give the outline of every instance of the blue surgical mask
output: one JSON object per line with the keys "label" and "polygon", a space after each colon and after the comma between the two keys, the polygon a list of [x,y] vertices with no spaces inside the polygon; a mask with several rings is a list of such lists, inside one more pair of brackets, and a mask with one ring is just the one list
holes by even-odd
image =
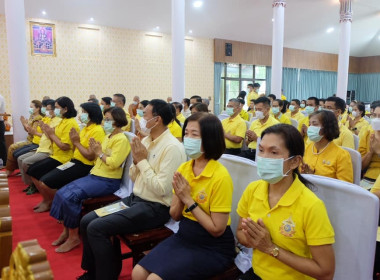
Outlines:
{"label": "blue surgical mask", "polygon": [[191,158],[194,159],[195,159],[199,158],[202,154],[201,147],[202,142],[200,138],[196,138],[184,137],[184,142],[183,142],[185,150],[186,155]]}
{"label": "blue surgical mask", "polygon": [[279,107],[272,107],[272,113],[275,115],[279,113],[280,112]]}
{"label": "blue surgical mask", "polygon": [[114,131],[113,122],[114,121],[110,120],[108,121],[104,121],[104,125],[103,127],[106,134],[109,134],[113,132]]}
{"label": "blue surgical mask", "polygon": [[301,108],[305,108],[307,106],[305,104],[301,104],[300,106]]}
{"label": "blue surgical mask", "polygon": [[271,184],[273,184],[277,183],[282,180],[286,175],[287,177],[290,170],[288,170],[284,175],[283,173],[283,169],[284,161],[286,161],[294,157],[291,157],[287,159],[280,158],[280,159],[269,158],[265,158],[258,156],[256,157],[257,165],[257,175],[263,180]]}
{"label": "blue surgical mask", "polygon": [[295,106],[294,105],[291,105],[290,104],[289,109],[291,112],[295,111]]}
{"label": "blue surgical mask", "polygon": [[131,102],[134,104],[132,105],[137,105],[139,103],[136,101]]}
{"label": "blue surgical mask", "polygon": [[305,108],[305,112],[309,115],[313,113],[315,109],[313,106],[308,106]]}
{"label": "blue surgical mask", "polygon": [[100,108],[103,113],[104,110],[104,105],[100,105]]}
{"label": "blue surgical mask", "polygon": [[231,116],[235,113],[234,112],[232,107],[227,107],[226,109],[226,113],[230,116]]}
{"label": "blue surgical mask", "polygon": [[309,139],[314,142],[319,142],[323,137],[323,135],[320,135],[320,133],[321,127],[313,126],[309,126],[307,130],[307,134]]}
{"label": "blue surgical mask", "polygon": [[89,122],[88,115],[88,113],[82,113],[80,116],[81,123],[82,122],[86,124]]}
{"label": "blue surgical mask", "polygon": [[111,101],[110,104],[111,107],[115,107],[116,103],[115,105],[115,102]]}
{"label": "blue surgical mask", "polygon": [[59,108],[55,108],[54,111],[55,116],[57,117],[61,117],[61,110]]}
{"label": "blue surgical mask", "polygon": [[350,114],[353,110],[353,107],[351,106],[349,106],[348,110]]}
{"label": "blue surgical mask", "polygon": [[29,108],[29,114],[33,115],[32,114],[34,113],[34,109],[33,108]]}
{"label": "blue surgical mask", "polygon": [[137,109],[137,114],[141,117],[143,117],[143,110],[141,109]]}
{"label": "blue surgical mask", "polygon": [[46,114],[46,107],[42,107],[41,109],[41,113],[44,114]]}

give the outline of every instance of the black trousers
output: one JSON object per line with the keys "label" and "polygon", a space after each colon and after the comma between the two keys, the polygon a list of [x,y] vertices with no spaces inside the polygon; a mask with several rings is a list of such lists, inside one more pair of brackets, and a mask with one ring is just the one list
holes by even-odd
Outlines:
{"label": "black trousers", "polygon": [[7,153],[5,141],[5,128],[4,121],[0,121],[0,157],[3,161],[3,165],[5,166],[7,161]]}
{"label": "black trousers", "polygon": [[165,206],[161,204],[144,200],[132,194],[122,200],[129,208],[104,217],[98,217],[93,211],[84,216],[80,223],[80,229],[82,236],[83,243],[82,268],[88,271],[91,276],[98,280],[117,280],[122,268],[121,252],[119,239],[114,237],[112,242],[111,237],[121,234],[127,234],[155,228],[162,226],[169,220],[169,207]]}
{"label": "black trousers", "polygon": [[224,154],[239,155],[241,152],[241,148],[226,148]]}
{"label": "black trousers", "polygon": [[245,150],[241,152],[238,156],[242,157],[255,161],[256,154],[256,150],[254,149],[247,149],[249,150]]}

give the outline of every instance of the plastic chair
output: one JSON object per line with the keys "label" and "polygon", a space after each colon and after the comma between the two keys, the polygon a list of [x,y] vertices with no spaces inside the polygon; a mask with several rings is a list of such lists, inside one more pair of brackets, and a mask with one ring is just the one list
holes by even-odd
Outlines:
{"label": "plastic chair", "polygon": [[219,115],[218,116],[219,120],[221,121],[225,119],[231,117],[224,111]]}
{"label": "plastic chair", "polygon": [[373,272],[377,230],[379,211],[379,199],[374,195],[356,185],[330,178],[314,175],[302,175],[309,181],[314,184],[316,188],[315,192],[318,197],[324,201],[330,220],[335,231],[335,242],[334,246],[335,256],[335,274],[334,279],[339,280],[371,280]]}
{"label": "plastic chair", "polygon": [[343,149],[347,150],[350,154],[352,163],[353,171],[354,174],[353,175],[354,180],[353,183],[360,186],[361,174],[362,163],[361,159],[361,155],[358,151],[345,147],[342,146]]}
{"label": "plastic chair", "polygon": [[353,133],[354,140],[354,144],[355,150],[358,150],[359,146],[359,136],[354,134]]}
{"label": "plastic chair", "polygon": [[297,129],[298,129],[298,121],[294,119],[290,118],[292,125],[293,126]]}

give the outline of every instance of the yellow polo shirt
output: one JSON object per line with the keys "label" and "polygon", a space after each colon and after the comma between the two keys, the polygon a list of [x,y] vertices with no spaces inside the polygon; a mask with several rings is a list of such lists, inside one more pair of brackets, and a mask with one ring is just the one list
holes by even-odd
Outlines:
{"label": "yellow polo shirt", "polygon": [[252,100],[256,100],[259,96],[259,94],[254,91],[250,92],[249,92],[247,96],[247,100],[246,104],[248,104],[249,105],[251,101]]}
{"label": "yellow polo shirt", "polygon": [[348,114],[347,111],[347,110],[341,115],[341,119],[340,117],[341,121],[340,121],[344,126],[348,120],[349,117],[352,118],[352,114]]}
{"label": "yellow polo shirt", "polygon": [[128,123],[126,126],[122,127],[122,130],[129,132],[131,132],[131,126],[132,120],[128,111],[129,110],[127,110],[123,108],[124,112],[125,110],[126,116]]}
{"label": "yellow polo shirt", "polygon": [[[363,127],[359,135],[359,146],[358,150],[360,153],[363,158],[370,150],[370,137],[374,132],[371,126],[369,125],[364,127]],[[364,175],[364,177],[365,177],[376,180],[378,177],[380,173],[380,157],[375,153],[374,153],[371,159],[371,161]]]}
{"label": "yellow polo shirt", "polygon": [[[36,153],[47,153],[52,154],[53,150],[52,149],[52,141],[43,133],[42,137],[41,135],[39,146],[37,150],[36,149]],[[46,122],[44,121],[47,125],[48,123],[50,127],[55,128],[62,120],[62,119],[58,117],[54,117],[54,118],[51,119],[51,118],[46,119]]]}
{"label": "yellow polo shirt", "polygon": [[121,179],[123,172],[123,164],[129,154],[131,150],[130,144],[126,136],[122,133],[118,133],[110,138],[111,134],[108,134],[104,139],[102,143],[102,151],[107,157],[105,162],[99,158],[96,159],[95,166],[91,169],[90,174],[106,178]]}
{"label": "yellow polo shirt", "polygon": [[[300,131],[302,131],[302,127],[304,123],[308,128],[309,126],[309,124],[310,120],[308,115],[307,117],[306,117],[299,122],[298,127],[298,131],[302,132]],[[307,132],[304,136],[304,142],[307,143],[308,141],[308,139]]]}
{"label": "yellow polo shirt", "polygon": [[244,111],[246,110],[241,110],[239,114],[240,116],[243,120],[248,121],[250,120],[250,116],[249,116],[248,112]]}
{"label": "yellow polo shirt", "polygon": [[302,119],[306,118],[305,117],[300,111],[300,109],[296,114],[292,115],[292,112],[289,112],[285,114],[289,117],[287,118],[291,118],[295,120],[299,123],[303,120]]}
{"label": "yellow polo shirt", "polygon": [[[327,211],[323,202],[296,177],[291,186],[281,198],[275,207],[270,210],[268,199],[268,192],[269,184],[262,180],[256,181],[249,184],[243,194],[238,204],[237,212],[241,218],[245,218],[249,217],[256,222],[261,218],[269,232],[272,240],[274,244],[301,257],[312,258],[309,246],[319,246],[335,243],[334,230],[329,220]],[[299,272],[270,255],[254,249],[252,261],[252,265],[256,274],[264,280],[273,279],[289,280],[314,279]]]}
{"label": "yellow polo shirt", "polygon": [[354,139],[352,134],[350,130],[345,126],[341,123],[339,123],[339,127],[340,133],[338,138],[333,140],[336,145],[344,147],[347,147],[355,150]]}
{"label": "yellow polo shirt", "polygon": [[182,138],[182,128],[177,122],[173,121],[167,125],[167,127],[170,131],[173,136],[177,138]]}
{"label": "yellow polo shirt", "polygon": [[[198,176],[194,176],[193,167],[194,160],[187,161],[180,166],[177,171],[181,173],[188,182],[191,188],[191,195],[194,201],[197,202],[199,207],[210,216],[211,212],[222,213],[230,213],[231,211],[233,190],[233,183],[229,173],[223,165],[217,161],[210,159],[203,171]],[[198,220],[193,216],[191,212],[186,213],[187,206],[185,206],[182,212],[183,217],[187,218],[194,221]],[[230,216],[227,225],[230,225]]]}
{"label": "yellow polo shirt", "polygon": [[71,160],[73,153],[73,147],[69,134],[72,128],[74,128],[78,133],[79,131],[79,127],[77,122],[75,118],[64,118],[57,126],[55,129],[55,133],[62,143],[67,144],[69,144],[70,148],[69,150],[65,151],[61,150],[53,141],[53,153],[51,157],[52,158],[62,163],[65,163]]}
{"label": "yellow polo shirt", "polygon": [[[98,125],[94,123],[84,127],[81,131],[80,134],[80,143],[83,147],[87,149],[89,146],[89,138],[93,138],[98,142],[102,143],[103,140],[105,136],[105,134],[104,130],[101,125]],[[75,149],[73,156],[73,160],[74,159],[81,161],[83,164],[90,165],[94,165],[96,160],[90,161],[83,156],[80,152],[79,149]]]}
{"label": "yellow polo shirt", "polygon": [[379,192],[380,190],[380,175],[379,175],[376,180],[373,186],[372,187],[370,192],[372,193]]}
{"label": "yellow polo shirt", "polygon": [[179,121],[180,121],[183,125],[186,119],[185,116],[181,113],[180,114],[176,116]]}
{"label": "yellow polo shirt", "polygon": [[[273,116],[269,116],[269,117],[265,123],[263,124],[262,124],[260,119],[253,121],[249,129],[250,130],[254,132],[258,136],[256,137],[261,137],[262,132],[267,128],[274,125],[279,124],[279,121],[274,118]],[[248,148],[252,149],[256,149],[257,147],[257,141],[251,141],[253,142],[249,143]]]}
{"label": "yellow polo shirt", "polygon": [[231,118],[227,118],[223,120],[222,121],[222,125],[225,132],[228,133],[233,134],[231,135],[242,137],[243,140],[239,143],[235,143],[231,141],[226,138],[225,139],[226,148],[230,149],[234,149],[241,148],[246,134],[247,126],[245,122],[240,116],[241,115],[238,115],[232,119]]}
{"label": "yellow polo shirt", "polygon": [[283,124],[287,124],[292,125],[290,118],[285,114],[280,113],[280,114],[277,118],[274,114],[273,117],[281,123]]}
{"label": "yellow polo shirt", "polygon": [[330,142],[323,152],[317,155],[316,156],[317,151],[314,146],[314,142],[312,142],[306,146],[304,156],[304,162],[310,166],[311,168],[315,170],[315,175],[318,175],[337,179],[348,182],[353,183],[353,170],[351,158],[349,152],[338,146],[334,142]]}
{"label": "yellow polo shirt", "polygon": [[[354,126],[354,128],[356,128],[356,132],[357,130],[359,134],[361,130],[364,127],[369,125],[368,121],[365,120],[363,116]],[[349,122],[348,120],[345,124],[345,125],[354,135],[355,133],[355,129],[349,129]]]}

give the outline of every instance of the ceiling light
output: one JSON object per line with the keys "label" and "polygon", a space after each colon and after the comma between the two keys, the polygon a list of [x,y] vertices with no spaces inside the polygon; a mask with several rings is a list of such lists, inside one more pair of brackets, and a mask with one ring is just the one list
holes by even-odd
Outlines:
{"label": "ceiling light", "polygon": [[203,5],[203,1],[194,1],[193,6],[196,8],[198,8],[202,6]]}
{"label": "ceiling light", "polygon": [[189,30],[189,33],[192,34],[194,32],[191,30]]}
{"label": "ceiling light", "polygon": [[330,33],[334,31],[334,28],[330,27],[332,28],[329,28],[325,31],[328,33]]}
{"label": "ceiling light", "polygon": [[44,15],[46,15],[47,14],[45,10],[43,10],[42,13]]}
{"label": "ceiling light", "polygon": [[157,26],[153,29],[155,30],[159,30],[160,28],[161,27]]}
{"label": "ceiling light", "polygon": [[274,22],[274,18],[272,18],[272,22]]}
{"label": "ceiling light", "polygon": [[92,17],[91,16],[90,21],[94,21],[94,18]]}

